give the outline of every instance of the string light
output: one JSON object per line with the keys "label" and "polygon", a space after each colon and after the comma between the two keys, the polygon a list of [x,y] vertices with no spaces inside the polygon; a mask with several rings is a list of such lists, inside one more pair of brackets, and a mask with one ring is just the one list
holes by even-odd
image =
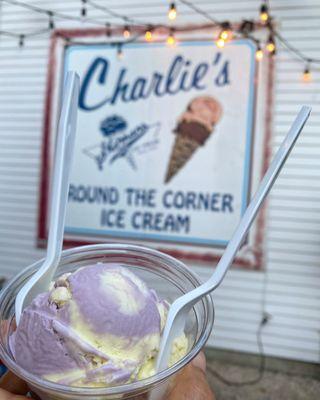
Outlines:
{"label": "string light", "polygon": [[171,29],[166,41],[168,45],[172,46],[175,45],[176,41],[174,34],[174,31],[175,30]]}
{"label": "string light", "polygon": [[266,46],[267,51],[271,54],[274,55],[276,51],[276,47],[274,37],[272,33],[270,33]]}
{"label": "string light", "polygon": [[225,41],[228,39],[228,31],[224,30],[220,33],[220,38]]}
{"label": "string light", "polygon": [[177,9],[175,5],[175,3],[171,3],[169,7],[168,15],[168,19],[172,21],[176,19],[177,15]]}
{"label": "string light", "polygon": [[87,10],[86,6],[87,0],[81,0],[82,2],[81,13],[81,17],[84,18],[85,18],[87,14]]}
{"label": "string light", "polygon": [[50,11],[48,12],[49,20],[49,30],[53,30],[55,27],[53,18],[53,14],[52,11]]}
{"label": "string light", "polygon": [[123,31],[123,36],[125,39],[129,39],[131,35],[131,31],[129,26],[127,25],[125,25]]}
{"label": "string light", "polygon": [[111,36],[111,30],[110,23],[106,23],[106,35],[109,39]]}
{"label": "string light", "polygon": [[263,52],[260,46],[260,44],[258,44],[255,55],[257,61],[261,61],[263,58]]}
{"label": "string light", "polygon": [[152,30],[153,29],[149,26],[145,32],[145,39],[148,43],[149,42],[153,40]]}
{"label": "string light", "polygon": [[20,36],[19,34],[19,46],[21,49],[24,45],[24,43],[25,35],[21,34]]}
{"label": "string light", "polygon": [[302,78],[303,82],[307,83],[311,81],[312,80],[312,76],[309,63],[305,66],[305,69],[304,69]]}
{"label": "string light", "polygon": [[245,20],[241,23],[239,31],[243,34],[243,36],[247,37],[252,31],[253,33],[254,27],[254,22],[251,20]]}
{"label": "string light", "polygon": [[269,17],[268,7],[266,3],[263,3],[260,8],[260,20],[264,23],[266,23],[268,21]]}
{"label": "string light", "polygon": [[[83,22],[85,16],[85,21],[89,22],[93,25],[102,27],[106,29],[106,36],[110,37],[112,33],[110,25],[100,20],[87,17],[88,10],[88,6],[98,9],[113,17],[122,19],[124,23],[137,28],[137,34],[129,41],[137,41],[141,36],[141,27],[144,27],[144,33],[146,42],[150,38],[154,39],[154,29],[163,27],[163,25],[154,25],[149,33],[149,22],[143,22],[134,20],[125,15],[117,13],[104,6],[98,6],[93,0],[80,0],[80,15],[67,14],[57,11],[31,4],[21,0],[0,0],[5,3],[20,7],[48,17],[48,24],[45,28],[37,29],[27,33],[13,32],[5,30],[0,30],[0,36],[6,36],[16,38],[20,47],[24,46],[25,39],[38,35],[44,35],[54,28],[56,19],[61,19],[71,21]],[[263,58],[264,51],[270,54],[275,54],[277,42],[287,49],[298,59],[303,62],[306,66],[302,77],[304,81],[308,81],[312,80],[312,75],[310,70],[310,66],[316,64],[320,64],[320,58],[310,58],[302,51],[298,49],[282,36],[281,32],[276,29],[273,23],[270,6],[267,0],[263,0],[260,4],[260,19],[264,24],[269,33],[268,40],[265,45],[265,50],[257,49],[256,56],[258,60]],[[227,29],[224,29],[224,23],[221,23],[214,18],[206,11],[186,0],[179,1],[191,9],[198,14],[210,21],[213,29],[220,26],[221,31],[216,41],[217,46],[222,48],[229,39]],[[240,37],[248,37],[254,40],[254,30],[260,26],[252,20],[243,20],[237,32]],[[168,19],[175,19],[177,16],[176,2],[171,2],[169,6]],[[167,42],[172,45],[176,43],[175,35],[171,34],[167,38]],[[129,28],[124,34],[128,40],[132,35]],[[121,45],[120,41],[113,41],[111,44],[116,46]]]}
{"label": "string light", "polygon": [[117,58],[118,60],[122,60],[123,58],[123,52],[122,47],[123,46],[119,45],[117,47]]}
{"label": "string light", "polygon": [[225,41],[232,39],[232,35],[231,26],[229,22],[225,22],[221,24],[222,27],[222,31],[220,33],[219,38]]}
{"label": "string light", "polygon": [[216,44],[218,48],[223,48],[225,45],[225,40],[220,37],[216,40]]}

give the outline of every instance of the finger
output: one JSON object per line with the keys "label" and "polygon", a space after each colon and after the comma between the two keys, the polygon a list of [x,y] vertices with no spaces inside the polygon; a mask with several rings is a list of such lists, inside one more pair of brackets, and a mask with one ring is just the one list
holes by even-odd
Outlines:
{"label": "finger", "polygon": [[0,390],[0,400],[28,400],[27,397],[13,394],[1,389]]}
{"label": "finger", "polygon": [[[17,395],[23,395],[27,393],[29,389],[28,388],[25,382],[23,382],[20,378],[16,377],[13,373],[9,371],[0,379],[0,388]],[[2,400],[1,396],[0,400]]]}
{"label": "finger", "polygon": [[214,400],[214,396],[207,381],[204,370],[203,357],[202,357],[197,360],[196,364],[199,362],[200,367],[194,365],[194,363],[191,363],[182,370],[177,376],[166,400]]}
{"label": "finger", "polygon": [[200,352],[197,357],[194,358],[191,363],[194,367],[198,368],[204,372],[205,374],[206,370],[206,360],[205,356],[203,352]]}
{"label": "finger", "polygon": [[[2,320],[1,319],[0,324],[1,329],[6,330],[8,330],[10,327],[10,321],[6,320]],[[11,322],[11,329],[14,330],[16,329],[16,322],[14,318]]]}

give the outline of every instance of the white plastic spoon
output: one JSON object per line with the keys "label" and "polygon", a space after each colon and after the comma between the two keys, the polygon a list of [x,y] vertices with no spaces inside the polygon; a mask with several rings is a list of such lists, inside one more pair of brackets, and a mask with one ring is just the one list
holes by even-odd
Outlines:
{"label": "white plastic spoon", "polygon": [[[169,357],[174,339],[178,337],[183,333],[188,314],[194,305],[204,296],[216,289],[222,281],[229,267],[232,263],[239,248],[242,243],[264,200],[270,190],[305,124],[311,112],[311,108],[303,105],[286,137],[277,152],[248,207],[245,212],[239,224],[227,246],[213,274],[209,280],[197,288],[175,300],[170,307],[165,327],[160,344],[160,349],[158,355],[156,368],[158,372],[167,368]],[[156,389],[151,393],[151,400],[158,399],[160,391]]]}
{"label": "white plastic spoon", "polygon": [[21,289],[17,295],[15,302],[15,311],[16,323],[19,323],[23,309],[40,293],[48,290],[49,286],[60,260],[62,248],[67,199],[68,195],[70,170],[72,159],[76,129],[77,111],[79,92],[79,76],[74,72],[68,72],[66,78],[64,89],[62,106],[59,123],[57,141],[55,153],[53,176],[51,183],[51,204],[49,230],[47,250],[45,261],[41,267]]}

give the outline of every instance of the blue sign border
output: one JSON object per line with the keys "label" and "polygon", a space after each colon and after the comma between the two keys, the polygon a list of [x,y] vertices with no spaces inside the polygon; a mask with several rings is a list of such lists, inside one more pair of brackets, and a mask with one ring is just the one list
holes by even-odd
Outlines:
{"label": "blue sign border", "polygon": [[[255,57],[256,45],[251,39],[240,39],[232,42],[232,45],[244,45],[250,48],[251,52],[250,73],[250,80],[248,102],[248,108],[246,138],[246,148],[245,152],[242,197],[241,216],[246,209],[249,200],[250,184],[252,154],[252,149],[254,121],[255,82],[256,70],[256,62]],[[206,245],[210,246],[223,247],[227,245],[228,241],[216,239],[210,240],[197,238],[161,235],[155,234],[107,230],[86,228],[81,228],[66,226],[65,233],[70,234],[105,236],[116,238],[140,239],[179,243],[185,244]],[[63,70],[64,77],[68,69],[69,57],[72,52],[79,49],[85,50],[110,48],[110,44],[94,44],[90,44],[72,45],[67,47],[65,51]],[[198,46],[196,45],[212,46],[212,42],[208,40],[183,41],[179,43],[179,47],[188,46]],[[132,49],[146,46],[146,43],[130,43],[126,45],[126,51]],[[148,43],[147,46],[160,47],[166,46],[165,43]]]}

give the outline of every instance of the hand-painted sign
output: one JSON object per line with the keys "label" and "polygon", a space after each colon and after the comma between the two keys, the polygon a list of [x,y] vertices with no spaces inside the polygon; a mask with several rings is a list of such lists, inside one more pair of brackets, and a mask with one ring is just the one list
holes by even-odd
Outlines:
{"label": "hand-painted sign", "polygon": [[[210,40],[182,41],[177,47],[169,47],[163,43],[133,43],[125,46],[123,59],[118,60],[115,49],[107,44],[90,43],[70,45],[65,49],[62,63],[64,73],[69,70],[76,70],[81,78],[77,134],[74,162],[72,170],[66,225],[66,235],[74,240],[98,240],[103,238],[123,240],[151,241],[163,247],[202,254],[214,250],[217,257],[228,241],[247,205],[251,190],[258,180],[262,166],[263,146],[254,149],[255,97],[257,74],[254,43],[249,40],[233,41],[222,50],[216,49]],[[252,256],[247,254],[247,261],[254,264]],[[254,167],[259,169],[259,174],[251,172]],[[248,245],[253,246],[252,238],[248,237]]]}

